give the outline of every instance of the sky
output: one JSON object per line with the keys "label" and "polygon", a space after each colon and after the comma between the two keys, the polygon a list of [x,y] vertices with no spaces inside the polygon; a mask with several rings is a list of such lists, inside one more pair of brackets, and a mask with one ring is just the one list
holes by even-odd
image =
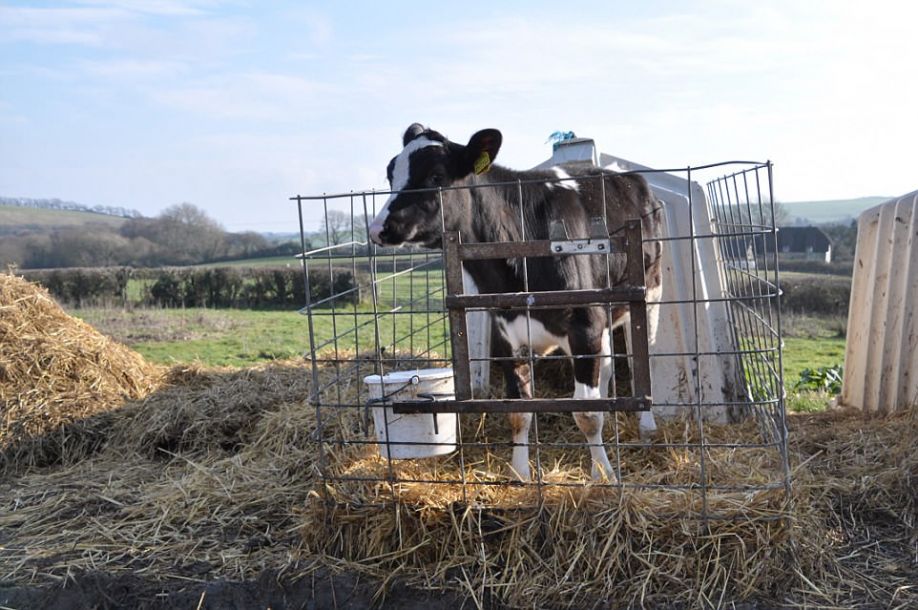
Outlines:
{"label": "sky", "polygon": [[[602,151],[655,168],[684,167],[734,159],[773,160],[775,197],[783,202],[903,194],[918,188],[918,42],[918,3],[838,0],[572,2],[509,1],[415,2],[285,2],[230,0],[77,0],[69,2],[0,2],[0,196],[68,199],[86,204],[129,207],[151,216],[175,203],[193,202],[232,231],[296,231],[298,213],[288,197],[386,187],[385,170],[408,124],[419,121],[464,144],[477,129],[500,128],[505,139],[497,162],[519,170],[532,167],[550,157],[549,134],[560,130],[594,138]],[[306,225],[318,223],[319,209],[306,209]]]}

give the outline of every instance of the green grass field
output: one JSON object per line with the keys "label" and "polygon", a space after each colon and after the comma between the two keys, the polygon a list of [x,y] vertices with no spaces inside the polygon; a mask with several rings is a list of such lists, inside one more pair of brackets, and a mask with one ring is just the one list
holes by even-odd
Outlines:
{"label": "green grass field", "polygon": [[[309,351],[309,320],[296,311],[189,308],[162,309],[150,307],[110,308],[74,308],[71,313],[91,324],[102,332],[131,347],[152,361],[167,364],[197,361],[207,365],[245,366],[266,360],[283,359],[300,356]],[[313,335],[316,345],[326,345],[326,350],[334,350],[336,343],[339,351],[366,350],[375,347],[377,331],[382,345],[418,352],[436,345],[441,351],[448,332],[442,312],[443,282],[440,269],[400,275],[380,274],[377,294],[379,310],[390,312],[374,317],[372,303],[337,305],[336,312],[329,306],[318,307],[313,317]],[[129,291],[142,289],[137,285],[129,284]]]}
{"label": "green grass field", "polygon": [[0,226],[9,229],[18,227],[41,228],[46,229],[64,227],[83,226],[89,224],[102,224],[113,227],[119,227],[128,220],[121,217],[89,212],[45,209],[0,205]]}
{"label": "green grass field", "polygon": [[212,268],[213,267],[244,267],[259,268],[266,267],[270,268],[281,267],[298,267],[301,265],[300,260],[292,256],[278,256],[274,257],[253,258],[227,261],[197,265],[196,267]]}
{"label": "green grass field", "polygon": [[219,365],[243,367],[267,360],[290,358],[301,355],[308,348],[307,319],[294,311],[285,312],[279,311],[217,310],[197,308],[179,309],[132,309],[86,308],[74,310],[71,313],[91,324],[102,332],[131,347],[151,361],[166,364],[197,362],[207,365]]}
{"label": "green grass field", "polygon": [[[309,328],[307,318],[295,311],[262,311],[190,308],[186,309],[117,309],[89,308],[71,312],[108,335],[130,346],[151,361],[166,364],[198,362],[207,365],[243,367],[270,360],[305,356],[309,349]],[[365,304],[348,310],[346,315],[331,316],[328,309],[313,317],[313,331],[317,343],[328,342],[326,353],[331,354],[334,348],[333,337],[338,336],[339,355],[350,355],[356,347],[361,352],[374,349],[377,330],[383,344],[418,353],[430,346],[444,354],[449,328],[439,314],[413,313],[402,298],[403,312],[381,315],[375,323],[371,307]],[[799,316],[788,320],[783,357],[789,408],[798,412],[824,409],[830,397],[816,392],[795,392],[793,387],[803,369],[842,364],[844,360],[845,339],[838,335],[839,320]]]}

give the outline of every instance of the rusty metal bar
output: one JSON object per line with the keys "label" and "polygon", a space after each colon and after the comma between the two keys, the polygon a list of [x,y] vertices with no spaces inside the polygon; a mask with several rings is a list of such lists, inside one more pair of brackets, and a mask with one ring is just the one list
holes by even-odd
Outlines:
{"label": "rusty metal bar", "polygon": [[651,379],[649,363],[649,353],[647,329],[647,320],[646,303],[631,303],[629,307],[632,343],[632,357],[630,361],[634,392],[638,396],[644,395],[651,396]]}
{"label": "rusty metal bar", "polygon": [[[631,302],[629,306],[632,343],[632,355],[630,362],[633,383],[633,390],[636,396],[651,396],[651,377],[649,363],[649,344],[647,328],[647,320],[646,301]],[[625,248],[628,253],[627,262],[627,280],[633,284],[639,284],[645,288],[645,272],[643,260],[643,251],[642,226],[640,220],[636,219],[626,221],[625,230]]]}
{"label": "rusty metal bar", "polygon": [[514,307],[535,309],[548,307],[552,308],[595,304],[618,303],[643,303],[647,292],[642,285],[618,287],[580,290],[551,291],[512,293],[498,293],[446,296],[446,304],[448,308],[463,308]]}
{"label": "rusty metal bar", "polygon": [[475,399],[471,400],[399,402],[391,405],[393,411],[398,414],[415,413],[461,413],[564,412],[612,411],[626,411],[631,412],[648,410],[652,403],[650,396],[638,396],[601,399],[556,398],[548,399]]}
{"label": "rusty metal bar", "polygon": [[[525,242],[498,242],[464,243],[459,245],[459,254],[462,260],[478,260],[501,259],[524,257],[545,257],[554,256],[559,254],[568,255],[586,254],[597,255],[596,251],[590,250],[582,252],[567,251],[563,252],[554,250],[559,246],[552,247],[553,241],[549,240],[537,240]],[[622,251],[622,240],[618,237],[610,237],[612,256],[620,255]]]}
{"label": "rusty metal bar", "polygon": [[[458,231],[444,231],[444,256],[447,287],[445,301],[452,329],[453,365],[456,401],[401,404],[395,410],[401,413],[423,413],[454,412],[458,413],[517,412],[636,411],[650,409],[651,391],[641,220],[635,219],[626,223],[622,234],[609,238],[617,252],[605,256],[626,256],[626,285],[593,289],[463,295],[462,262],[468,260],[533,256],[564,256],[569,252],[555,253],[552,241],[462,244]],[[524,308],[528,310],[543,308],[566,308],[610,303],[628,304],[630,313],[632,344],[631,367],[635,397],[623,397],[604,399],[530,399],[472,400],[466,310],[473,309]]]}
{"label": "rusty metal bar", "polygon": [[[456,399],[462,401],[472,399],[467,324],[465,309],[450,307],[449,312],[450,325],[451,329],[454,388]],[[462,259],[459,254],[460,236],[457,231],[446,231],[444,235],[447,298],[463,296],[462,266]]]}

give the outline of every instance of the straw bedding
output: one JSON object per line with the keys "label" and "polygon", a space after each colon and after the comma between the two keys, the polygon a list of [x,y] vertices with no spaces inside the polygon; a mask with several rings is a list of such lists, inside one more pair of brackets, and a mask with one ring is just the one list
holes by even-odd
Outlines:
{"label": "straw bedding", "polygon": [[[316,416],[305,403],[309,374],[301,362],[281,362],[242,370],[177,367],[138,392],[138,399],[109,401],[103,418],[60,400],[61,416],[37,434],[54,437],[58,426],[67,427],[72,450],[68,461],[51,464],[35,458],[41,445],[8,436],[8,454],[19,460],[0,477],[0,582],[66,584],[80,572],[132,573],[160,581],[204,582],[217,578],[252,580],[269,569],[284,579],[305,576],[321,565],[379,578],[381,595],[394,580],[424,588],[462,591],[473,605],[570,606],[666,604],[711,605],[746,599],[825,606],[906,607],[916,603],[916,499],[918,410],[887,419],[866,421],[849,412],[790,419],[794,473],[794,498],[783,498],[783,489],[709,494],[709,510],[738,518],[701,523],[698,491],[622,490],[588,487],[549,488],[540,504],[535,489],[485,484],[506,479],[507,447],[471,454],[464,465],[470,487],[376,482],[322,484],[317,475]],[[697,457],[672,449],[623,454],[626,481],[697,481]],[[744,482],[771,479],[775,465],[766,454],[710,451],[712,476]],[[549,480],[582,482],[589,467],[586,449],[547,448],[541,459]],[[369,447],[351,444],[327,454],[327,467],[341,473],[385,474],[387,467]],[[454,476],[461,466],[452,458],[397,463],[402,474]],[[464,433],[498,441],[508,439],[503,418],[468,423]],[[325,422],[324,438],[352,437],[359,423],[346,417]],[[544,441],[551,426],[561,441],[579,434],[566,416],[539,428]],[[708,440],[756,434],[752,428],[709,428]],[[683,439],[692,432],[676,421],[663,426],[664,438]],[[620,417],[621,437],[636,436],[632,418]],[[4,397],[12,395],[9,376],[0,380]],[[791,519],[773,519],[789,511]]]}

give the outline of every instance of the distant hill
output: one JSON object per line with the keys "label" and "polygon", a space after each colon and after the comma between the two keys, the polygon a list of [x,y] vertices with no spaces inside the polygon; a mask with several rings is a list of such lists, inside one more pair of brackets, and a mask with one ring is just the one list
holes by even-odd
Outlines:
{"label": "distant hill", "polygon": [[292,241],[300,241],[300,236],[299,232],[259,232],[269,243],[276,244]]}
{"label": "distant hill", "polygon": [[[857,218],[860,213],[869,208],[889,200],[894,197],[876,196],[849,199],[793,202],[782,202],[782,205],[787,212],[792,224],[810,224],[843,223]],[[798,219],[803,219],[803,222],[798,222]]]}
{"label": "distant hill", "polygon": [[58,198],[40,198],[10,197],[0,196],[0,205],[6,206],[54,210],[87,212],[127,218],[137,218],[142,216],[139,211],[119,206],[96,205],[92,206],[71,201],[62,200]]}
{"label": "distant hill", "polygon": [[0,235],[6,235],[35,232],[44,233],[59,228],[101,224],[113,228],[117,228],[124,224],[128,219],[124,217],[98,213],[90,211],[78,211],[4,205],[0,205]]}

